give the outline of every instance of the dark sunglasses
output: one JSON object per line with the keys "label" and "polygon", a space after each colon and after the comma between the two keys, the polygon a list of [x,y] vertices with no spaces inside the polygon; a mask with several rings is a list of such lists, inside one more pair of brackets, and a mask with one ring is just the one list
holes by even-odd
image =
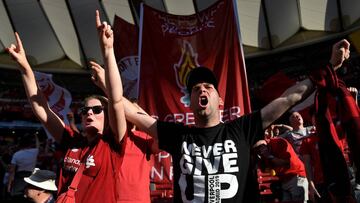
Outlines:
{"label": "dark sunglasses", "polygon": [[79,113],[82,115],[86,115],[90,109],[91,109],[94,114],[100,114],[103,110],[104,109],[103,106],[99,105],[95,106],[86,106],[79,109]]}

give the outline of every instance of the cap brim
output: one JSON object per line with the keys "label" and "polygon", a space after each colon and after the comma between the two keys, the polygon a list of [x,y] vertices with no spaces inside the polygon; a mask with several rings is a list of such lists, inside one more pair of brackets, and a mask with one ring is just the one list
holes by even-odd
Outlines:
{"label": "cap brim", "polygon": [[33,185],[42,189],[52,191],[57,191],[57,187],[56,187],[55,183],[51,183],[50,181],[46,181],[42,182],[41,183],[37,182],[34,181],[29,178],[24,178],[24,181],[28,183],[29,184]]}

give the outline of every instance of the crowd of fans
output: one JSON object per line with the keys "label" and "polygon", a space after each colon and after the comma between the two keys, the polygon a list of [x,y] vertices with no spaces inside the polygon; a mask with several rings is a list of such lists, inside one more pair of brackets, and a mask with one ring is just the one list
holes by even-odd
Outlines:
{"label": "crowd of fans", "polygon": [[[191,97],[191,107],[195,114],[196,128],[168,122],[158,121],[122,96],[122,86],[115,59],[112,52],[113,38],[111,27],[105,23],[101,23],[98,11],[96,21],[105,62],[105,74],[100,67],[94,68],[93,82],[105,92],[109,100],[102,96],[91,96],[85,99],[82,108],[73,105],[73,111],[80,111],[82,131],[77,130],[76,118],[71,112],[68,116],[71,125],[66,125],[49,107],[45,98],[40,96],[32,70],[28,63],[19,35],[15,34],[17,42],[7,49],[11,55],[19,64],[19,70],[22,75],[25,89],[32,108],[37,117],[60,145],[56,144],[50,137],[40,139],[37,133],[26,133],[9,144],[6,140],[1,140],[0,156],[1,166],[1,201],[25,202],[30,200],[37,202],[36,193],[40,202],[54,202],[56,195],[52,193],[58,190],[60,195],[78,191],[73,185],[87,168],[87,174],[77,195],[79,202],[94,200],[91,195],[98,201],[102,198],[107,198],[105,202],[112,202],[118,195],[133,200],[150,191],[145,187],[144,194],[134,194],[128,187],[133,183],[124,176],[129,175],[130,170],[139,170],[133,177],[142,173],[143,177],[137,182],[148,181],[147,171],[134,167],[130,169],[128,163],[147,165],[147,149],[139,148],[141,164],[132,159],[125,165],[121,165],[134,151],[135,140],[144,137],[172,154],[175,161],[174,178],[179,184],[175,184],[175,201],[209,200],[211,191],[205,191],[205,187],[211,187],[211,179],[219,178],[217,189],[221,190],[222,181],[228,181],[229,188],[218,194],[221,198],[241,201],[247,198],[248,182],[246,175],[252,167],[246,163],[251,155],[256,161],[259,191],[264,202],[271,201],[294,202],[339,202],[337,198],[343,200],[349,197],[339,196],[333,185],[326,183],[325,173],[328,168],[323,168],[322,154],[319,150],[320,138],[319,121],[309,121],[310,125],[306,126],[300,112],[291,112],[288,123],[276,123],[279,117],[302,98],[309,95],[318,81],[306,79],[288,89],[283,95],[261,109],[228,123],[221,123],[219,119],[219,108],[222,102],[217,89],[218,83],[211,70],[205,67],[199,67],[192,70],[187,83],[187,89]],[[351,197],[359,197],[360,187],[358,173],[352,158],[356,155],[349,149],[344,129],[337,125],[341,119],[336,117],[331,118],[337,130],[339,149],[345,159],[351,183]],[[349,58],[349,45],[346,40],[342,40],[334,45],[334,51],[330,59],[333,63],[323,68],[333,73],[335,68],[339,68],[344,60]],[[145,133],[137,137],[126,133],[126,124],[125,115],[128,120]],[[2,111],[11,110],[24,114],[23,108],[3,106]],[[354,94],[352,101],[358,97],[356,88],[348,88]],[[248,145],[253,147],[253,154],[246,150]],[[150,202],[149,196],[137,202]],[[56,175],[58,176],[59,188],[54,184]],[[105,188],[107,196],[98,192]],[[209,183],[202,180],[198,176],[209,179]],[[122,178],[122,182],[118,183],[116,178]],[[18,98],[13,93],[7,96]],[[322,117],[313,113],[313,118]],[[122,184],[128,184],[121,188],[116,188]],[[189,169],[194,165],[192,161],[196,162],[193,170]],[[263,136],[263,129],[270,125],[265,131]],[[25,119],[35,119],[25,116]],[[200,153],[208,154],[202,157]],[[264,181],[264,175],[269,179]],[[188,186],[187,182],[195,185]],[[219,167],[220,160],[223,165]]]}
{"label": "crowd of fans", "polygon": [[[289,199],[288,195],[299,199],[304,196],[311,202],[334,202],[331,195],[326,187],[324,183],[324,177],[323,170],[328,170],[322,167],[318,143],[320,138],[319,137],[313,120],[304,121],[299,112],[293,112],[290,116],[287,124],[272,124],[265,132],[265,140],[259,141],[254,147],[254,151],[257,156],[259,188],[264,200],[270,201],[280,200],[285,201]],[[360,201],[360,185],[355,182],[355,172],[356,168],[352,160],[352,156],[347,143],[346,136],[340,126],[337,126],[337,131],[341,138],[341,151],[346,161],[352,185],[353,192],[358,202]],[[304,127],[305,123],[309,124]]]}
{"label": "crowd of fans", "polygon": [[[288,196],[307,196],[310,202],[331,202],[331,197],[324,186],[322,169],[318,147],[318,138],[314,120],[304,120],[299,112],[292,112],[288,120],[281,123],[275,123],[265,130],[265,140],[259,141],[254,147],[254,157],[257,159],[256,163],[259,187],[259,191],[261,195],[262,202],[286,201]],[[0,171],[1,189],[0,198],[1,202],[5,202],[20,201],[25,202],[29,200],[24,197],[26,183],[23,178],[30,176],[35,168],[46,170],[59,174],[59,167],[62,163],[62,155],[53,139],[49,139],[43,134],[40,135],[38,131],[34,131],[30,133],[26,133],[14,140],[5,140],[4,136],[0,136]],[[341,135],[342,148],[341,149],[346,161],[351,179],[354,194],[359,202],[360,192],[360,186],[355,181],[354,166],[349,148],[342,128],[337,125],[338,134]],[[356,88],[351,88],[355,99],[358,95]],[[72,112],[69,116],[71,122],[75,125],[75,121]],[[22,155],[18,155],[25,152],[26,156]],[[309,110],[313,117],[313,111]],[[47,191],[51,194],[55,191]]]}

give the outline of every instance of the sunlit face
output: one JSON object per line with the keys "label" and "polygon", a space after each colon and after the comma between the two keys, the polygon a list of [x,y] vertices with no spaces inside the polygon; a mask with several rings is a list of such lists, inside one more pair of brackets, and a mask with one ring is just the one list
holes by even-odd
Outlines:
{"label": "sunlit face", "polygon": [[204,83],[199,83],[193,86],[191,94],[190,108],[191,108],[193,112],[195,117],[200,118],[207,118],[215,116],[219,117],[219,110],[220,100],[221,102],[219,95],[217,91],[213,85],[209,83],[203,82]]}
{"label": "sunlit face", "polygon": [[[91,132],[98,133],[102,134],[104,129],[105,114],[104,113],[103,107],[100,101],[101,100],[99,100],[95,98],[91,98],[86,102],[84,106],[87,111],[83,111],[81,114],[82,122],[82,126],[85,132]],[[99,113],[99,106],[103,108],[101,110]],[[86,107],[91,107],[89,108]]]}
{"label": "sunlit face", "polygon": [[301,114],[297,112],[293,112],[290,117],[289,119],[291,126],[295,127],[303,125],[303,119],[301,115],[299,115]]}

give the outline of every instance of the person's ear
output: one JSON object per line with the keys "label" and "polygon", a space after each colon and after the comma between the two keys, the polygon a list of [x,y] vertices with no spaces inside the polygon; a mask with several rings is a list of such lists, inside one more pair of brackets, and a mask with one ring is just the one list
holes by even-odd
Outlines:
{"label": "person's ear", "polygon": [[224,102],[220,96],[219,98],[219,106],[223,106],[224,104]]}

